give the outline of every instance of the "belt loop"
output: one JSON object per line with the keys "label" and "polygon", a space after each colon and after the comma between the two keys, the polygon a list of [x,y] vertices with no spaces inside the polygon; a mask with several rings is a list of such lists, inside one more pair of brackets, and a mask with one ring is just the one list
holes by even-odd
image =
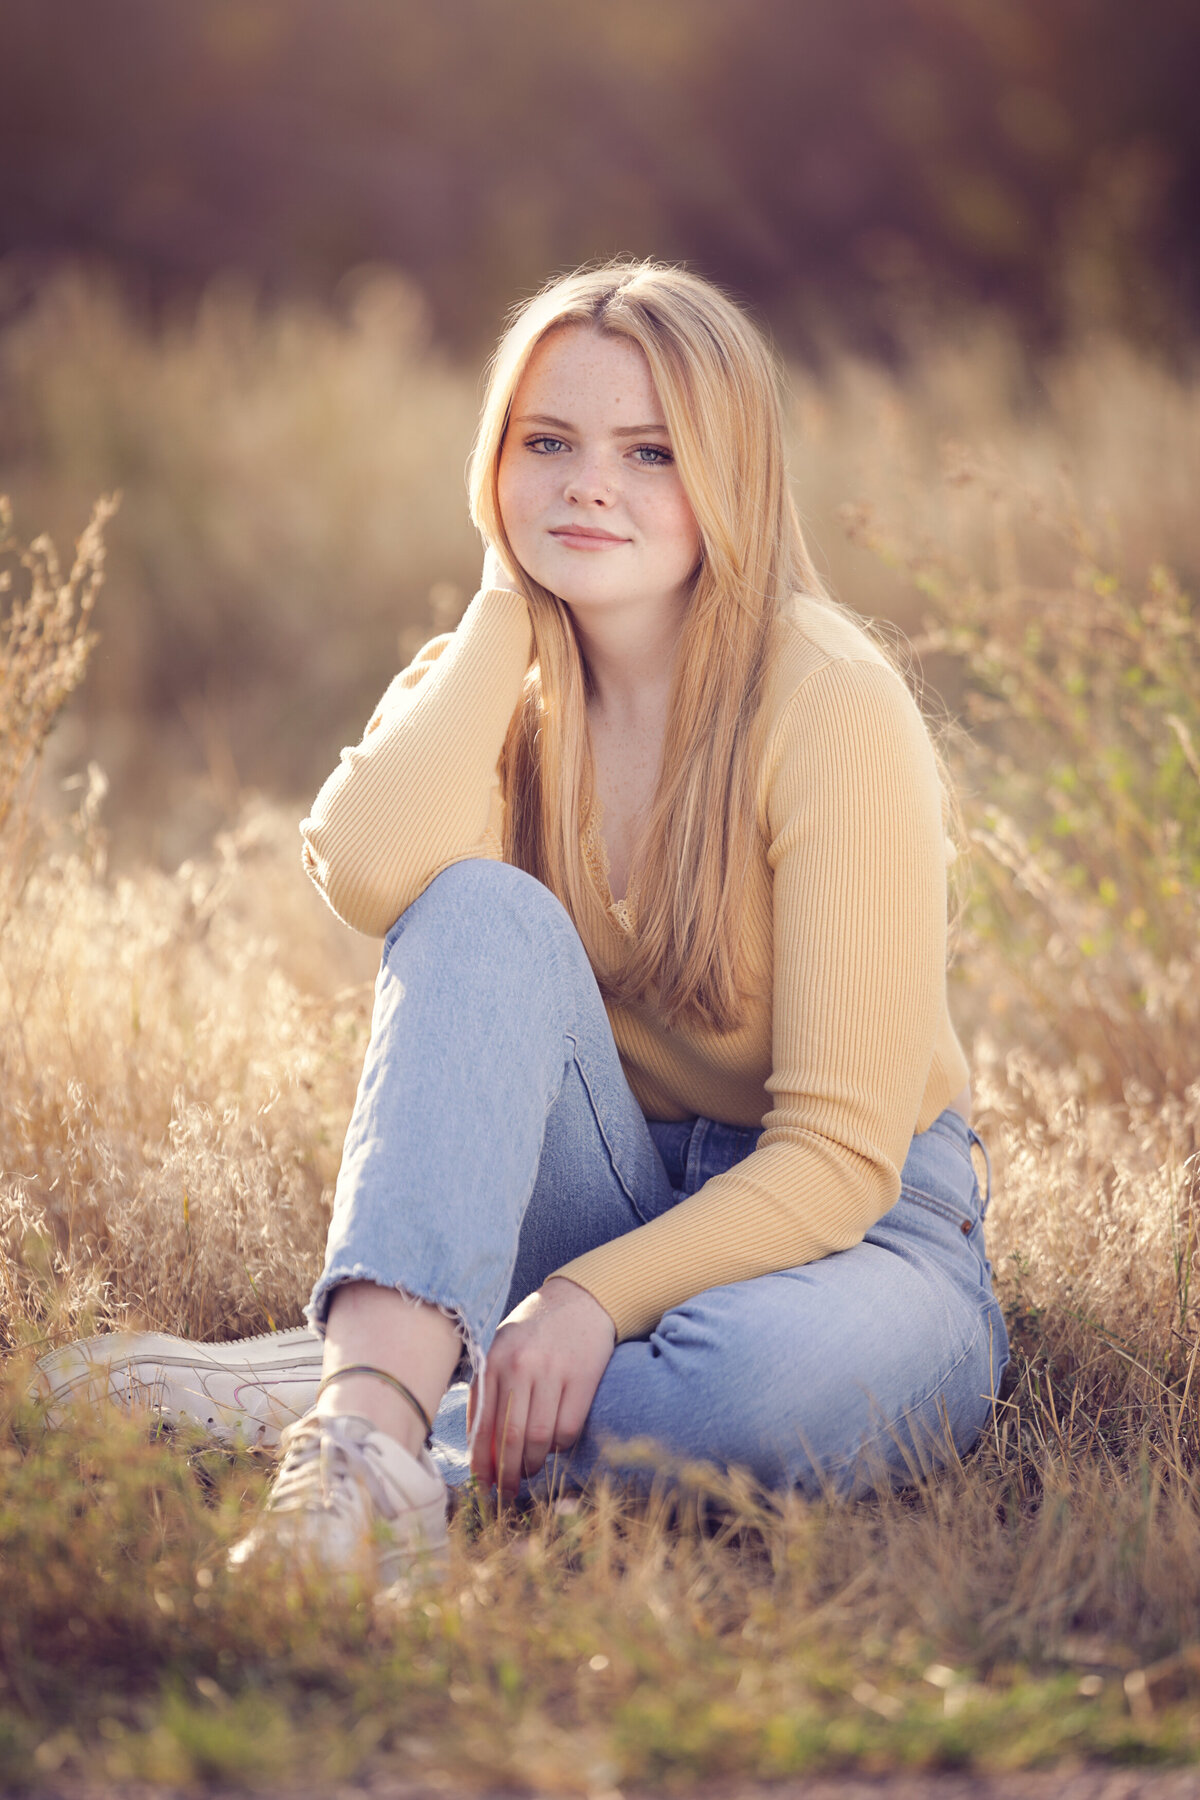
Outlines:
{"label": "belt loop", "polygon": [[985,1218],[990,1204],[992,1191],[992,1167],[989,1153],[985,1143],[972,1127],[967,1126],[968,1136],[971,1143],[979,1148],[984,1158],[986,1170],[986,1188],[980,1215],[981,1220]]}

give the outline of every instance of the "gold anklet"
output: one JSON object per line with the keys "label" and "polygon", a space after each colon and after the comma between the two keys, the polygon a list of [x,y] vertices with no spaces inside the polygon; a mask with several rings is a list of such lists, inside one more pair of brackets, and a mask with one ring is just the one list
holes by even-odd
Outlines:
{"label": "gold anklet", "polygon": [[356,1364],[342,1367],[331,1372],[323,1377],[317,1389],[317,1400],[321,1397],[330,1384],[341,1377],[354,1374],[363,1374],[375,1377],[388,1384],[408,1402],[419,1416],[425,1429],[425,1443],[427,1447],[433,1442],[433,1422],[416,1395],[398,1378],[383,1370],[371,1365]]}

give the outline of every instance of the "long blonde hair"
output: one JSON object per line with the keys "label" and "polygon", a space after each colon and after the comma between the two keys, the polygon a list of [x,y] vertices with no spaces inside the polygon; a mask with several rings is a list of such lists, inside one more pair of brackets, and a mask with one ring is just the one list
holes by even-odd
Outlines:
{"label": "long blonde hair", "polygon": [[559,897],[577,922],[588,916],[581,835],[592,793],[593,767],[586,708],[590,681],[568,609],[518,565],[505,531],[498,500],[498,468],[514,395],[532,352],[548,331],[581,324],[640,346],[660,397],[681,481],[698,523],[703,548],[678,646],[658,785],[628,882],[637,926],[623,961],[605,957],[600,981],[607,998],[623,1004],[649,999],[670,1026],[688,1021],[727,1032],[744,1019],[738,953],[747,871],[754,851],[759,722],[772,620],[794,592],[821,593],[787,485],[777,367],[764,338],[735,304],[710,283],[681,268],[622,260],[557,279],[515,313],[494,354],[470,467],[471,518],[518,576],[532,616],[535,655],[501,758],[506,859],[536,876]]}

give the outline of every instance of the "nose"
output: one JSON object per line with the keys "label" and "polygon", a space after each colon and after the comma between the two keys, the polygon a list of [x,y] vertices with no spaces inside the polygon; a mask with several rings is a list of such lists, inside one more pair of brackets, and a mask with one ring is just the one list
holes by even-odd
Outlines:
{"label": "nose", "polygon": [[564,485],[564,498],[570,503],[605,505],[611,504],[614,497],[614,488],[611,472],[600,457],[580,455],[572,459]]}

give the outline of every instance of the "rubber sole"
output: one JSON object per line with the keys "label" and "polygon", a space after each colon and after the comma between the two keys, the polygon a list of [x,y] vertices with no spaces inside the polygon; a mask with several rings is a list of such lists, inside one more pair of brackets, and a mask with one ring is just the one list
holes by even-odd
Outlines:
{"label": "rubber sole", "polygon": [[162,1333],[114,1333],[76,1341],[40,1359],[32,1390],[45,1404],[48,1424],[61,1425],[70,1406],[116,1404],[128,1411],[146,1410],[162,1425],[200,1429],[218,1443],[275,1446],[281,1431],[313,1405],[321,1372],[323,1340],[305,1327],[217,1344],[199,1343]]}

